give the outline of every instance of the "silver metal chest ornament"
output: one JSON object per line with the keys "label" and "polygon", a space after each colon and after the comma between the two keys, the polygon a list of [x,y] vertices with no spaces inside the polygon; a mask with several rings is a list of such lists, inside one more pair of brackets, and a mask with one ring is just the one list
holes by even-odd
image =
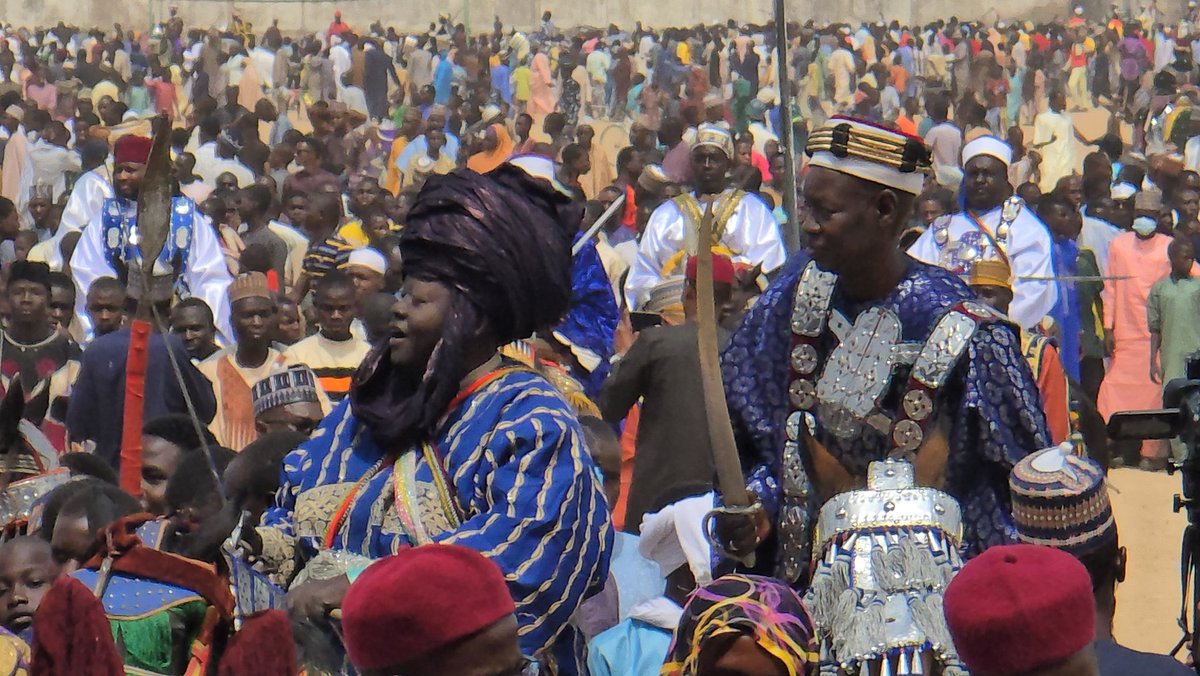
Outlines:
{"label": "silver metal chest ornament", "polygon": [[820,549],[815,555],[815,575],[804,599],[813,617],[821,647],[821,676],[841,675],[928,676],[937,670],[928,670],[922,658],[931,657],[945,676],[966,676],[967,672],[956,653],[943,614],[943,591],[963,564],[958,552],[962,527],[961,509],[955,500],[937,489],[914,487],[914,467],[907,461],[892,459],[870,463],[867,489],[845,492],[829,500],[820,511],[815,541]]}

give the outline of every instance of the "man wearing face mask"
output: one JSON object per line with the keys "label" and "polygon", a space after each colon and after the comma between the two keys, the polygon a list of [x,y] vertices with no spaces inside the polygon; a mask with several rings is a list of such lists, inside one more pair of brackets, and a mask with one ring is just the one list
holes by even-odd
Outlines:
{"label": "man wearing face mask", "polygon": [[[1132,232],[1125,232],[1116,237],[1109,246],[1104,309],[1105,349],[1111,361],[1100,390],[1097,404],[1101,415],[1106,418],[1118,411],[1155,409],[1162,405],[1162,385],[1152,382],[1149,372],[1151,339],[1147,316],[1147,299],[1152,286],[1171,272],[1167,250],[1173,238],[1161,233],[1161,225],[1171,228],[1170,211],[1164,208],[1161,192],[1156,188],[1137,193],[1135,200],[1136,215]],[[1162,470],[1166,463],[1166,446],[1160,441],[1143,441],[1141,447],[1141,468],[1149,470]]]}
{"label": "man wearing face mask", "polygon": [[1050,313],[1058,298],[1053,281],[1052,240],[1046,228],[1013,191],[1006,175],[1012,159],[1012,149],[997,137],[983,136],[972,141],[963,148],[963,209],[955,215],[938,218],[907,252],[922,262],[940,266],[959,275],[968,275],[978,260],[999,260],[1008,264],[1012,271],[1014,296],[1009,317],[1025,330],[1034,328]]}

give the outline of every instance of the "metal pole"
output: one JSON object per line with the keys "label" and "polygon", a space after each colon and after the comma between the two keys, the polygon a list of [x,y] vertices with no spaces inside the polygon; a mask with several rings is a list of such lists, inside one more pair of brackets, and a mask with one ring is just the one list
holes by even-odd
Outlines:
{"label": "metal pole", "polygon": [[789,253],[800,248],[800,232],[796,204],[797,187],[796,176],[796,165],[793,144],[792,107],[791,103],[792,97],[789,73],[788,43],[787,28],[785,16],[785,0],[774,0],[774,15],[777,49],[777,77],[780,101],[781,139],[781,150],[784,154],[785,166],[785,178],[783,188],[783,208],[787,216],[787,221],[784,225],[783,232],[784,241]]}

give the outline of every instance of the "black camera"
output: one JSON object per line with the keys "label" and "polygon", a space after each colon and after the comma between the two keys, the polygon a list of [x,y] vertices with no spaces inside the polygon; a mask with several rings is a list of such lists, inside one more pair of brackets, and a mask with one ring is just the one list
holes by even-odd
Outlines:
{"label": "black camera", "polygon": [[[1169,461],[1168,472],[1180,471],[1182,480],[1182,494],[1174,495],[1173,508],[1175,512],[1186,511],[1188,523],[1183,534],[1182,547],[1181,586],[1182,596],[1179,624],[1185,635],[1171,654],[1177,654],[1185,645],[1190,648],[1193,656],[1200,655],[1200,647],[1197,643],[1200,606],[1200,544],[1200,455],[1197,451],[1200,446],[1200,351],[1187,356],[1185,377],[1168,381],[1163,390],[1163,408],[1158,410],[1121,412],[1114,413],[1107,424],[1109,438],[1135,440],[1180,438],[1187,449],[1183,461]],[[1200,675],[1200,660],[1194,660],[1195,668]]]}

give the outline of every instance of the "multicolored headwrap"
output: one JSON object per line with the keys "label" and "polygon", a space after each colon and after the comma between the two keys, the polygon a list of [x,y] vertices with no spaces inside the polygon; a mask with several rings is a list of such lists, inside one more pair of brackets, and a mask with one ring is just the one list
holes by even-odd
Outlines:
{"label": "multicolored headwrap", "polygon": [[[569,305],[572,289],[572,239],[582,219],[583,207],[543,176],[553,176],[553,162],[542,159],[520,158],[523,164],[505,163],[484,176],[467,169],[429,178],[410,211],[399,244],[406,277],[442,283],[456,291],[441,337],[416,391],[394,374],[386,341],[367,357],[354,379],[351,396],[355,416],[368,425],[380,445],[403,447],[431,436],[469,368],[462,358],[467,342],[485,322],[497,347],[528,337],[557,323]],[[547,164],[547,174],[538,172],[538,162]]]}
{"label": "multicolored headwrap", "polygon": [[818,661],[817,647],[811,620],[801,601],[792,589],[776,579],[750,575],[730,574],[696,590],[687,602],[665,663],[660,673],[664,676],[682,676],[696,673],[705,644],[713,638],[732,635],[753,637],[758,646],[781,663],[789,676],[802,676]]}

